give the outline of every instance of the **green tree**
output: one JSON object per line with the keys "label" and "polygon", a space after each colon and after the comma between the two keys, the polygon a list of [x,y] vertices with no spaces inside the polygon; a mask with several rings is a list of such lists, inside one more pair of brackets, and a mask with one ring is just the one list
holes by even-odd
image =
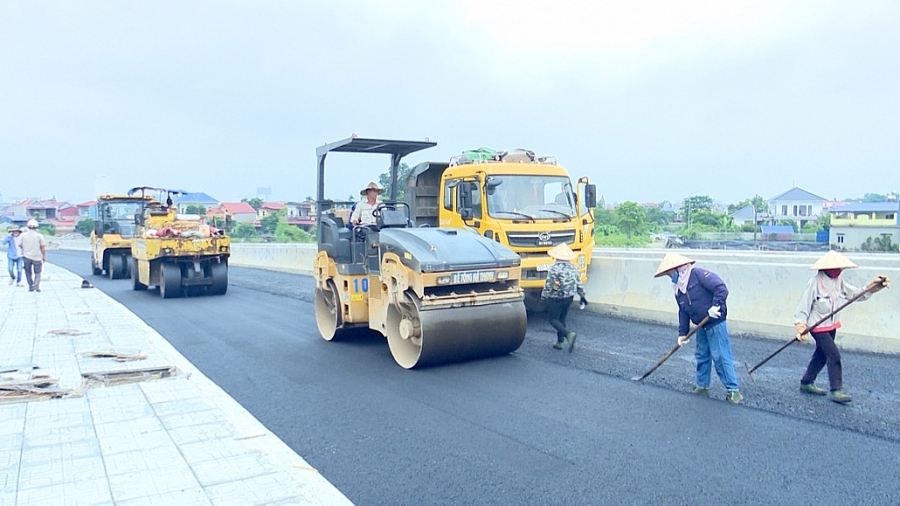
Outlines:
{"label": "green tree", "polygon": [[271,234],[275,233],[279,220],[283,218],[281,210],[278,212],[272,212],[267,215],[260,220],[261,229],[263,234]]}
{"label": "green tree", "polygon": [[615,209],[616,223],[617,228],[627,235],[628,238],[645,233],[647,226],[645,216],[644,208],[636,202],[628,201],[621,204]]}
{"label": "green tree", "polygon": [[255,197],[256,198],[249,199],[243,198],[245,199],[241,199],[241,202],[245,202],[249,204],[253,209],[258,211],[264,203],[262,199]]}
{"label": "green tree", "polygon": [[251,223],[235,223],[232,230],[231,235],[233,237],[243,239],[249,239],[259,237],[255,226]]}
{"label": "green tree", "polygon": [[201,205],[190,204],[185,207],[186,214],[193,214],[202,216],[206,215],[207,210],[205,206]]}
{"label": "green tree", "polygon": [[669,202],[664,202],[654,206],[645,208],[645,216],[648,224],[655,224],[661,227],[664,227],[670,224],[675,218],[675,213],[670,211],[663,211],[663,209]]}
{"label": "green tree", "polygon": [[302,243],[312,243],[316,242],[315,237],[309,233],[293,225],[289,225],[284,217],[280,217],[275,230],[274,234],[277,242]]}
{"label": "green tree", "polygon": [[[404,162],[401,162],[398,168],[398,189],[396,197],[397,201],[403,201],[405,185],[407,179],[412,169],[411,167]],[[384,195],[387,196],[384,198],[390,198],[391,192],[391,185],[390,172],[389,170],[379,175],[379,183],[381,187],[385,189]]]}
{"label": "green tree", "polygon": [[819,230],[830,230],[830,213],[824,212],[816,218],[816,223]]}
{"label": "green tree", "polygon": [[91,218],[87,218],[82,220],[76,224],[75,231],[85,236],[89,236],[94,228],[94,220]]}
{"label": "green tree", "polygon": [[56,228],[53,224],[47,223],[41,223],[38,228],[38,230],[41,234],[49,236],[55,236]]}
{"label": "green tree", "polygon": [[730,205],[728,207],[728,214],[732,214],[748,206],[753,206],[757,215],[764,215],[768,213],[769,209],[769,203],[758,194],[751,198],[745,199],[736,204]]}

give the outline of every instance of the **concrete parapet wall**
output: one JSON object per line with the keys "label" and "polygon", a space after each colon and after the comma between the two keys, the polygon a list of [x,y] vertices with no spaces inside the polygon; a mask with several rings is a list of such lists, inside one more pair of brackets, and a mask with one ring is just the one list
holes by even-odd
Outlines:
{"label": "concrete parapet wall", "polygon": [[[813,273],[808,267],[822,255],[818,253],[676,250],[680,253],[697,260],[697,265],[714,271],[724,279],[730,291],[728,302],[729,331],[786,340],[793,335],[793,315],[802,292]],[[654,278],[653,274],[665,253],[674,250],[598,248],[594,250],[586,290],[592,311],[672,325],[677,325],[676,307],[669,278]],[[870,300],[853,304],[842,313],[843,328],[838,332],[838,342],[843,348],[900,354],[900,286],[875,294]],[[311,274],[317,246],[309,244],[232,244],[231,265],[305,274]],[[847,281],[860,287],[879,274],[886,274],[900,284],[900,255],[852,253],[846,255],[861,267],[844,273]],[[60,241],[62,249],[89,249],[88,242]]]}
{"label": "concrete parapet wall", "polygon": [[231,249],[230,265],[257,268],[303,274],[311,274],[317,250],[317,246],[313,244],[232,244]]}
{"label": "concrete parapet wall", "polygon": [[[821,254],[809,253],[754,252],[678,250],[682,254],[698,261],[697,266],[708,268],[721,276],[729,287],[728,308],[729,330],[733,333],[744,333],[784,340],[790,339],[793,334],[793,316],[798,301],[808,281],[815,273],[808,268]],[[653,274],[666,251],[643,250],[595,249],[586,290],[595,311],[673,325],[677,324],[676,308],[671,281],[666,277],[654,279]],[[880,292],[867,301],[855,303],[842,312],[842,328],[838,333],[838,342],[844,348],[879,352],[900,353],[900,309],[900,290],[895,288]],[[844,272],[845,280],[860,288],[878,274],[885,274],[896,280],[900,279],[900,256],[882,255],[847,254],[860,268]]]}

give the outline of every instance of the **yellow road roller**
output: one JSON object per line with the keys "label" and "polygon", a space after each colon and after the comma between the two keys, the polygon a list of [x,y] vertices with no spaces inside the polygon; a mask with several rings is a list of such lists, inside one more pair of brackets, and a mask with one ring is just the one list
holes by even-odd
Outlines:
{"label": "yellow road roller", "polygon": [[[393,358],[401,367],[410,368],[509,354],[519,348],[524,340],[527,325],[523,291],[519,285],[521,272],[519,256],[508,247],[465,228],[443,228],[417,225],[411,219],[408,205],[397,201],[397,179],[400,160],[408,154],[435,146],[434,142],[386,140],[351,137],[318,148],[317,221],[318,252],[314,264],[316,287],[315,309],[318,329],[327,342],[337,340],[356,329],[372,329],[385,336]],[[325,198],[325,159],[329,153],[366,153],[391,155],[389,199],[377,203],[373,211],[375,225],[348,226],[335,212],[334,202]]]}
{"label": "yellow road roller", "polygon": [[228,259],[230,255],[230,239],[223,231],[205,224],[200,216],[180,214],[172,203],[172,196],[185,193],[183,191],[144,187],[131,189],[129,194],[157,191],[167,194],[165,200],[150,202],[144,210],[131,246],[132,263],[130,267],[133,291],[145,290],[150,286],[158,286],[161,298],[173,298],[185,295],[225,295],[228,285]]}
{"label": "yellow road roller", "polygon": [[129,267],[131,263],[131,243],[136,229],[136,220],[140,215],[147,204],[153,201],[153,197],[149,195],[140,196],[107,194],[97,197],[97,211],[98,215],[90,238],[92,254],[91,259],[91,266],[94,275],[101,275],[105,272],[110,279],[128,278],[129,274]]}

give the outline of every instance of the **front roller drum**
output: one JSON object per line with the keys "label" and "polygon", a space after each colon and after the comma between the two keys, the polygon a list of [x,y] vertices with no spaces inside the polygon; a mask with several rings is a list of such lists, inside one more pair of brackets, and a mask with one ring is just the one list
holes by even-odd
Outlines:
{"label": "front roller drum", "polygon": [[387,337],[390,350],[396,362],[406,369],[417,367],[491,357],[511,353],[520,347],[526,334],[527,318],[524,305],[520,302],[514,302],[442,309],[422,310],[410,302],[399,309],[394,305],[389,306],[386,319]]}

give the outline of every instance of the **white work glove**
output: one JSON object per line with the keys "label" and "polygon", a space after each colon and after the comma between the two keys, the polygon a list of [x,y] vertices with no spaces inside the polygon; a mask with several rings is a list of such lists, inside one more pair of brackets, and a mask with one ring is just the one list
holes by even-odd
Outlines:
{"label": "white work glove", "polygon": [[708,314],[710,318],[718,319],[721,315],[720,310],[720,306],[711,306],[708,311]]}
{"label": "white work glove", "polygon": [[684,345],[688,342],[689,338],[686,336],[679,336],[677,340],[679,346],[683,346]]}

